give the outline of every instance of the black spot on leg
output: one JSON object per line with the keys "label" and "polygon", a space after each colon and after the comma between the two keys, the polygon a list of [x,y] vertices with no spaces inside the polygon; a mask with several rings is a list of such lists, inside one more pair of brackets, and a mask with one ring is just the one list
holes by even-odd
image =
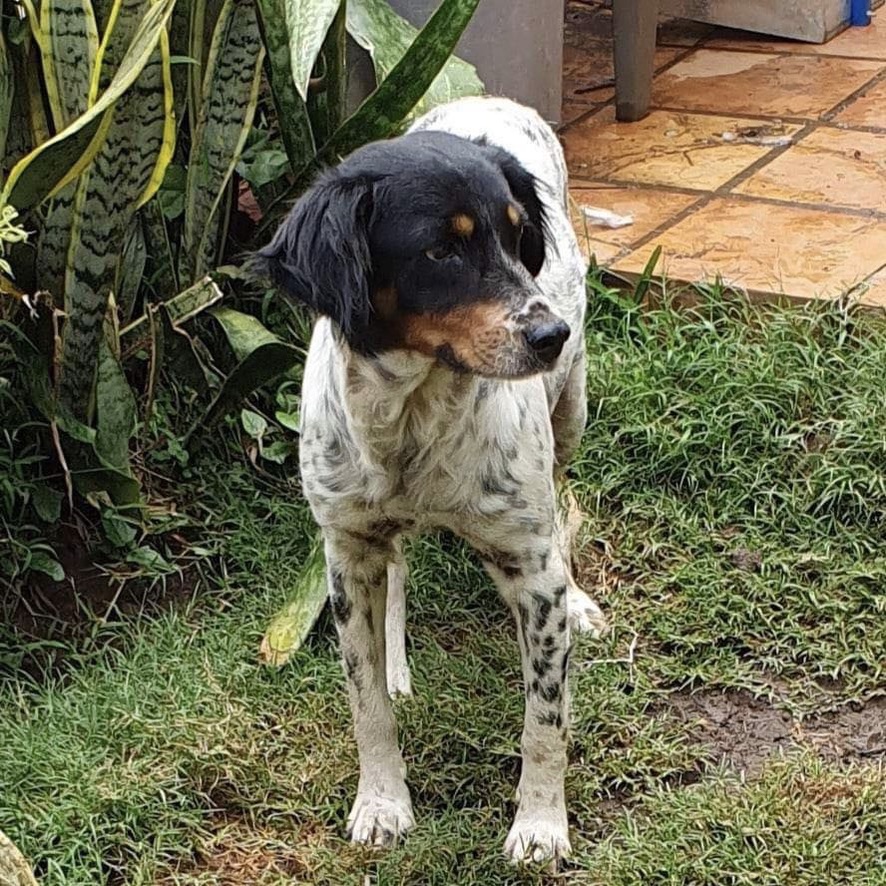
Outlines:
{"label": "black spot on leg", "polygon": [[334,620],[340,626],[346,625],[350,619],[352,611],[351,603],[347,596],[342,575],[337,571],[331,572],[332,588],[330,599]]}
{"label": "black spot on leg", "polygon": [[544,677],[552,668],[551,662],[545,658],[534,658],[532,662],[533,671],[540,677]]}
{"label": "black spot on leg", "polygon": [[556,588],[554,592],[554,604],[558,606],[561,605],[564,596],[566,592],[566,587],[567,586],[563,585]]}
{"label": "black spot on leg", "polygon": [[567,624],[567,620],[565,616],[560,619],[557,626],[558,633],[564,633],[566,629]]}
{"label": "black spot on leg", "polygon": [[486,381],[480,381],[478,385],[477,392],[475,399],[475,407],[481,403],[489,395],[490,389],[490,383]]}
{"label": "black spot on leg", "polygon": [[540,555],[540,570],[543,572],[547,570],[549,557],[549,553],[546,551]]}
{"label": "black spot on leg", "polygon": [[533,594],[533,598],[537,606],[535,624],[535,631],[542,631],[546,626],[552,610],[552,605],[551,601],[542,595],[538,594]]}
{"label": "black spot on leg", "polygon": [[552,711],[537,717],[537,722],[539,725],[550,726],[555,726],[558,730],[562,728],[563,724],[562,719],[562,715],[558,712]]}
{"label": "black spot on leg", "polygon": [[554,703],[559,702],[562,698],[562,687],[560,683],[553,682],[543,686],[540,693],[541,697],[548,703]]}
{"label": "black spot on leg", "polygon": [[498,549],[490,549],[480,552],[480,557],[498,570],[507,578],[512,580],[521,577],[523,573],[516,557],[511,553]]}
{"label": "black spot on leg", "polygon": [[371,605],[367,605],[363,611],[363,613],[369,632],[372,633],[374,632],[374,621],[373,616],[372,609]]}

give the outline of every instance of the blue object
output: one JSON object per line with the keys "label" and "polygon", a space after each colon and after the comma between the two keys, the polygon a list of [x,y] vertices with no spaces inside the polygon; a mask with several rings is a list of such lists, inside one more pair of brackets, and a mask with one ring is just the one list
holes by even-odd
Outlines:
{"label": "blue object", "polygon": [[850,9],[850,25],[855,26],[866,26],[870,24],[871,20],[871,0],[851,0]]}

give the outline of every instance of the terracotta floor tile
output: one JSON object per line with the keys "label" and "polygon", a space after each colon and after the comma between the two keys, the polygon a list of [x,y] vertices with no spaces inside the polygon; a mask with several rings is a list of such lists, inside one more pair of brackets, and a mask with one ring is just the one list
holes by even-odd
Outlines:
{"label": "terracotta floor tile", "polygon": [[[589,39],[585,45],[565,44],[563,52],[563,95],[572,101],[587,104],[598,104],[608,102],[614,95],[614,73],[612,41],[608,39]],[[679,56],[683,49],[671,47],[661,47],[656,50],[655,61],[656,70],[659,70]]]}
{"label": "terracotta floor tile", "polygon": [[841,56],[851,58],[866,58],[886,60],[886,14],[881,13],[879,18],[875,18],[871,26],[859,28],[848,28],[825,44],[816,44],[790,40],[765,40],[760,35],[749,32],[724,29],[705,41],[705,46],[709,48],[797,54]]}
{"label": "terracotta floor tile", "polygon": [[[626,247],[651,233],[665,228],[672,218],[692,204],[698,198],[694,196],[646,188],[627,188],[595,183],[580,183],[574,183],[570,190],[572,219],[581,249],[586,256],[595,255],[599,263],[607,263]],[[585,206],[608,210],[619,215],[631,215],[635,221],[631,225],[615,229],[608,228],[585,217],[581,210]]]}
{"label": "terracotta floor tile", "polygon": [[699,49],[658,77],[653,87],[653,104],[661,106],[726,114],[748,114],[816,119],[862,86],[886,66],[882,62],[818,56],[779,56],[770,54]]}
{"label": "terracotta floor tile", "polygon": [[834,122],[851,126],[865,126],[886,129],[886,81],[881,81],[869,89],[835,117]]}
{"label": "terracotta floor tile", "polygon": [[783,200],[796,203],[809,203],[886,212],[886,135],[826,128],[821,128],[813,132],[781,154],[736,188],[737,193]]}
{"label": "terracotta floor tile", "polygon": [[[750,126],[759,126],[759,121],[736,118],[655,111],[638,123],[615,123],[613,109],[609,107],[569,128],[563,136],[569,172],[574,176],[621,183],[640,183],[706,190],[712,190],[722,185],[770,151],[770,147],[726,141],[722,137],[724,133]],[[791,135],[800,128],[795,125],[786,125],[779,130]]]}
{"label": "terracotta floor tile", "polygon": [[663,269],[673,280],[696,281],[721,276],[726,282],[746,288],[809,298],[835,296],[883,266],[886,223],[850,215],[729,198],[717,198],[616,264],[616,269],[637,272],[642,270],[656,245],[663,249]]}

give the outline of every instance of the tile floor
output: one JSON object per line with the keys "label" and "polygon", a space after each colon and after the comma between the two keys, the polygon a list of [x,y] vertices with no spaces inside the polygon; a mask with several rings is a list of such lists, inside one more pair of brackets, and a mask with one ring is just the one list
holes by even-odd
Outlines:
{"label": "tile floor", "polygon": [[[614,121],[611,23],[607,0],[570,0],[567,7],[562,138],[570,171],[573,217],[582,245],[599,263],[624,274],[640,273],[657,247],[663,250],[658,270],[672,279],[690,282],[718,277],[762,297],[833,298],[850,291],[858,301],[886,307],[886,7],[881,7],[870,27],[847,30],[823,46],[791,42],[689,22],[673,21],[660,24],[651,113],[640,123],[625,124]],[[610,230],[583,215],[583,205],[634,217],[632,225]]]}

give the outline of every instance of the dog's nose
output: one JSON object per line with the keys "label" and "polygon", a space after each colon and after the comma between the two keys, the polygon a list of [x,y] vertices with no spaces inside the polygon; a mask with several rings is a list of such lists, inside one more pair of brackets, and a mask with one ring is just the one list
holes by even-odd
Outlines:
{"label": "dog's nose", "polygon": [[531,327],[524,332],[524,336],[529,346],[536,355],[545,363],[552,363],[560,354],[564,345],[570,334],[570,328],[563,320],[558,320],[541,324]]}

